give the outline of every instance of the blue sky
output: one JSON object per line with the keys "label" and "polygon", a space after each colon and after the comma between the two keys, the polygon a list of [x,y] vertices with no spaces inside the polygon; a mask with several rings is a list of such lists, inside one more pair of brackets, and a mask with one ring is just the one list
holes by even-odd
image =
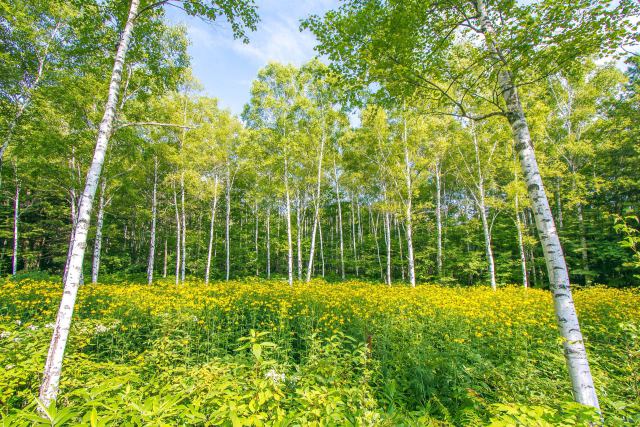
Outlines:
{"label": "blue sky", "polygon": [[240,114],[244,104],[248,102],[251,82],[256,77],[258,70],[270,61],[275,61],[300,65],[314,57],[315,38],[309,31],[299,33],[299,21],[311,14],[321,14],[337,6],[339,0],[257,0],[260,21],[256,32],[250,34],[250,43],[246,44],[234,39],[228,26],[223,22],[213,24],[188,16],[181,10],[169,7],[166,14],[171,23],[186,25],[191,43],[189,50],[192,60],[193,73],[202,84],[207,95],[218,98],[222,107],[231,109],[233,113]]}

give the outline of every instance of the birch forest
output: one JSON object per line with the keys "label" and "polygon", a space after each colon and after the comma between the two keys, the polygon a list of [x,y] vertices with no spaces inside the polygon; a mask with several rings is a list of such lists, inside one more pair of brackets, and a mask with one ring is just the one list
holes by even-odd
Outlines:
{"label": "birch forest", "polygon": [[[640,5],[634,0],[340,0],[321,14],[309,14],[296,21],[300,32],[314,38],[315,57],[299,64],[266,60],[246,89],[243,111],[233,112],[222,98],[206,91],[191,63],[192,31],[167,16],[195,17],[221,36],[249,46],[261,32],[261,16],[269,0],[0,0],[0,417],[2,426],[187,426],[631,426],[640,424],[640,33]],[[213,64],[226,51],[211,46]]]}

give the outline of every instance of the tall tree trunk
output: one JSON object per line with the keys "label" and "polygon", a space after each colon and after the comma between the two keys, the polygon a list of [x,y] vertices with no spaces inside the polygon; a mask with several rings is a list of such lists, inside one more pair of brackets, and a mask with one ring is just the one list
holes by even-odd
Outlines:
{"label": "tall tree trunk", "polygon": [[268,203],[267,207],[266,220],[266,264],[267,278],[270,279],[271,277],[271,258],[270,225],[270,206]]}
{"label": "tall tree trunk", "polygon": [[586,234],[586,230],[583,212],[583,207],[581,203],[577,203],[576,207],[577,211],[577,215],[579,228],[580,238],[580,246],[582,261],[582,268],[584,272],[583,277],[584,275],[585,285],[591,285],[592,280],[591,279],[589,263],[589,259]]}
{"label": "tall tree trunk", "polygon": [[231,188],[232,184],[230,167],[227,162],[226,175],[226,207],[225,230],[225,250],[226,262],[225,260],[226,271],[225,276],[227,282],[230,277],[230,228],[231,206]]}
{"label": "tall tree trunk", "polygon": [[345,277],[344,250],[343,229],[342,217],[341,198],[335,158],[334,157],[333,165],[334,179],[336,196],[338,220],[337,224],[339,237],[340,264],[341,277],[344,281]]}
{"label": "tall tree trunk", "polygon": [[182,255],[180,276],[181,274],[181,282],[184,283],[186,274],[186,260],[187,256],[186,249],[186,238],[187,230],[186,223],[185,200],[184,172],[184,170],[181,175],[180,186],[181,184],[181,230],[182,228],[181,237],[181,251]]}
{"label": "tall tree trunk", "polygon": [[351,193],[351,228],[352,242],[352,246],[356,276],[357,278],[359,275],[359,270],[357,253],[356,236],[355,213],[355,208],[354,197]]}
{"label": "tall tree trunk", "polygon": [[473,121],[471,124],[477,172],[477,181],[478,197],[474,196],[480,215],[483,228],[483,232],[487,265],[491,286],[494,291],[497,290],[495,274],[495,266],[493,252],[492,248],[491,233],[490,227],[488,222],[484,182],[485,180],[480,160],[479,146]]}
{"label": "tall tree trunk", "polygon": [[322,227],[322,223],[319,219],[318,224],[319,240],[320,244],[320,248],[321,268],[321,275],[324,279],[325,275],[325,268],[324,247],[323,242]]}
{"label": "tall tree trunk", "polygon": [[168,243],[166,237],[164,240],[164,254],[163,273],[163,278],[166,278],[167,276],[167,272],[168,252]]}
{"label": "tall tree trunk", "polygon": [[174,201],[176,221],[176,256],[175,279],[175,283],[176,285],[180,284],[180,279],[181,257],[181,227],[181,222],[178,203],[177,198],[177,194],[174,189]]}
{"label": "tall tree trunk", "polygon": [[383,188],[384,212],[383,211],[384,227],[384,233],[386,248],[386,269],[385,280],[387,285],[392,286],[392,242],[391,221],[389,209],[387,205],[388,204],[386,188]]}
{"label": "tall tree trunk", "polygon": [[291,217],[291,207],[289,187],[289,183],[288,162],[287,156],[285,153],[284,164],[284,174],[285,196],[286,210],[287,232],[287,255],[288,277],[288,282],[291,287],[293,284],[293,263],[292,240]]}
{"label": "tall tree trunk", "polygon": [[[568,369],[572,384],[574,399],[579,403],[600,409],[598,400],[571,291],[567,266],[536,159],[526,118],[511,73],[505,63],[498,76],[498,84],[506,105],[507,117],[512,129],[516,146],[532,206],[547,266],[559,330],[562,337]],[[479,17],[482,31],[489,48],[499,59],[504,57],[495,43],[495,33],[486,11],[484,0],[476,0],[476,7]]]}
{"label": "tall tree trunk", "polygon": [[217,207],[218,197],[218,177],[217,174],[214,178],[214,196],[211,211],[211,218],[209,239],[207,256],[207,260],[205,272],[205,284],[209,284],[211,268],[211,264],[213,251],[214,241],[215,219]]}
{"label": "tall tree trunk", "polygon": [[259,214],[258,204],[256,200],[255,203],[255,210],[254,208],[255,216],[255,237],[254,241],[255,249],[255,260],[256,272],[256,276],[259,276]]}
{"label": "tall tree trunk", "polygon": [[373,217],[371,205],[369,203],[368,207],[370,222],[372,226],[376,248],[377,259],[379,267],[380,275],[381,280],[384,280],[384,275],[381,258],[378,236],[379,214],[378,214],[375,222],[373,221]]}
{"label": "tall tree trunk", "polygon": [[312,272],[314,259],[316,238],[316,233],[318,229],[321,187],[322,175],[322,166],[324,150],[325,139],[324,126],[323,128],[319,150],[316,183],[316,191],[314,199],[314,215],[313,226],[311,236],[311,241],[309,258],[307,270],[306,281],[310,281]]}
{"label": "tall tree trunk", "polygon": [[297,192],[297,202],[296,215],[297,231],[296,235],[297,239],[297,272],[298,280],[301,281],[302,279],[302,271],[303,267],[302,254],[302,239],[301,239],[303,232],[301,219],[302,203],[302,197],[300,193],[301,192]]}
{"label": "tall tree trunk", "polygon": [[406,211],[406,228],[407,250],[408,274],[410,283],[412,287],[416,286],[413,240],[412,215],[412,174],[407,136],[407,129],[406,116],[403,121],[404,122],[403,135],[404,154],[405,166],[405,177],[407,190]]}
{"label": "tall tree trunk", "polygon": [[147,269],[147,281],[150,286],[153,282],[153,280],[155,261],[156,239],[157,206],[157,192],[158,170],[158,160],[157,156],[154,156],[154,177],[152,193],[152,216],[150,238],[149,253]]}
{"label": "tall tree trunk", "polygon": [[21,184],[17,176],[17,167],[16,170],[16,188],[14,200],[14,219],[13,242],[12,272],[13,277],[17,274],[18,262],[19,236],[19,224],[20,196]]}
{"label": "tall tree trunk", "polygon": [[404,255],[403,252],[403,246],[400,228],[400,225],[396,215],[394,215],[394,221],[396,228],[399,250],[400,264],[402,281],[404,282],[405,280]]}
{"label": "tall tree trunk", "polygon": [[442,278],[443,272],[443,247],[442,242],[443,238],[442,215],[441,190],[441,160],[437,158],[435,168],[436,194],[436,214],[437,236],[437,267],[438,277]]}
{"label": "tall tree trunk", "polygon": [[555,192],[554,196],[556,203],[556,213],[557,217],[558,227],[561,231],[563,228],[563,214],[562,207],[561,192],[561,188],[560,184],[561,182],[561,178],[556,178],[555,183]]}
{"label": "tall tree trunk", "polygon": [[[519,198],[516,192],[514,199],[514,203],[515,217],[517,232],[518,244],[520,256],[523,285],[524,289],[529,287],[527,270],[526,259],[526,254],[524,245],[523,241],[522,224],[520,217]],[[517,171],[514,167],[514,180],[517,184],[518,178]]]}
{"label": "tall tree trunk", "polygon": [[73,245],[67,278],[48,353],[39,394],[40,399],[44,406],[48,407],[52,400],[56,399],[66,344],[69,334],[73,311],[80,281],[93,202],[97,188],[114,120],[123,67],[139,5],[139,0],[131,0],[129,14],[119,42],[112,73],[104,115],[99,128],[93,160],[87,175],[86,182],[78,213],[78,223],[74,234]]}
{"label": "tall tree trunk", "polygon": [[103,178],[101,181],[100,195],[99,200],[96,227],[96,231],[94,245],[94,249],[92,267],[92,283],[96,284],[98,281],[101,257],[102,241],[102,230],[104,221],[105,205],[106,180]]}

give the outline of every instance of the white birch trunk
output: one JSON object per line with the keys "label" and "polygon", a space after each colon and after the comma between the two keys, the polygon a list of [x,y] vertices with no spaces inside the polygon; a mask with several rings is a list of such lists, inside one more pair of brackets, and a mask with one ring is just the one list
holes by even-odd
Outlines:
{"label": "white birch trunk", "polygon": [[20,182],[17,178],[17,169],[16,171],[16,188],[14,202],[14,218],[13,241],[13,246],[12,269],[12,274],[14,277],[17,273],[18,263],[19,237],[19,224],[20,194],[21,186]]}
{"label": "white birch trunk", "polygon": [[212,258],[214,241],[215,219],[217,207],[218,197],[218,177],[214,175],[214,197],[211,210],[211,216],[210,231],[208,247],[207,260],[205,272],[205,284],[209,284],[211,268],[211,264]]}
{"label": "white birch trunk", "polygon": [[443,236],[442,217],[441,186],[441,168],[440,159],[437,159],[435,167],[436,195],[436,214],[437,236],[437,266],[438,276],[442,278],[443,272],[443,246],[442,242]]}
{"label": "white birch trunk", "polygon": [[164,254],[163,273],[163,278],[165,278],[167,277],[167,273],[168,253],[168,243],[166,238],[165,237],[164,244]]}
{"label": "white birch trunk", "polygon": [[407,190],[406,211],[406,228],[407,250],[408,274],[410,283],[412,287],[416,287],[415,268],[412,230],[412,173],[409,152],[407,137],[407,127],[406,118],[404,118],[403,141],[404,145],[405,177]]}
{"label": "white birch trunk", "polygon": [[175,284],[178,285],[180,284],[180,278],[181,256],[181,221],[179,211],[177,196],[175,189],[174,190],[174,202],[176,222],[176,255],[175,278]]}
{"label": "white birch trunk", "polygon": [[[528,126],[513,78],[507,67],[500,70],[498,77],[498,84],[506,105],[507,117],[513,132],[516,149],[518,153],[546,262],[559,330],[562,337],[565,354],[575,400],[579,403],[599,409],[599,404],[575,307],[571,291],[568,270],[535,155]],[[480,18],[481,29],[485,36],[488,47],[498,57],[503,57],[494,42],[494,31],[486,11],[484,0],[476,0],[476,8]]]}
{"label": "white birch trunk", "polygon": [[355,213],[355,208],[354,197],[352,193],[351,198],[351,226],[352,242],[352,246],[356,276],[357,278],[359,275],[359,270],[357,253],[356,236]]}
{"label": "white birch trunk", "polygon": [[494,291],[497,289],[495,274],[495,266],[492,248],[490,227],[488,222],[484,182],[484,175],[482,171],[482,166],[480,160],[479,146],[473,122],[471,124],[477,172],[477,181],[476,185],[478,190],[478,197],[474,196],[480,215],[483,228],[483,232],[485,247],[485,251],[487,262],[487,267],[491,286]]}
{"label": "white birch trunk", "polygon": [[285,196],[286,209],[287,231],[287,248],[288,282],[291,287],[293,284],[293,262],[292,241],[291,218],[291,208],[289,188],[288,165],[288,160],[285,152],[284,165],[284,174]]}
{"label": "white birch trunk", "polygon": [[341,199],[337,171],[336,163],[334,158],[333,166],[336,197],[338,212],[338,221],[337,225],[338,227],[339,241],[341,277],[344,281],[345,277],[344,250],[343,229],[342,216]]}
{"label": "white birch trunk", "polygon": [[271,255],[270,232],[270,205],[267,206],[266,223],[266,261],[267,279],[271,279]]}
{"label": "white birch trunk", "polygon": [[319,239],[320,247],[321,269],[321,275],[324,279],[325,275],[325,267],[324,248],[323,241],[322,228],[322,224],[320,220],[319,219],[318,224]]}
{"label": "white birch trunk", "polygon": [[68,273],[48,353],[39,394],[40,399],[46,408],[56,399],[66,345],[69,334],[73,311],[80,281],[93,202],[100,177],[114,120],[123,67],[139,5],[139,0],[131,0],[129,14],[119,42],[112,73],[104,115],[99,127],[98,135],[93,159],[87,175],[85,189],[80,203],[78,215],[78,222],[75,230]]}
{"label": "white birch trunk", "polygon": [[306,278],[306,282],[309,282],[311,278],[315,253],[316,235],[319,223],[320,193],[321,195],[322,166],[325,140],[324,127],[320,143],[318,161],[316,185],[316,192],[314,200],[314,219],[312,229],[310,251]]}
{"label": "white birch trunk", "polygon": [[157,192],[158,170],[158,160],[156,155],[154,158],[154,177],[152,193],[152,215],[149,250],[147,274],[147,281],[150,286],[153,282],[155,261],[156,239],[157,206]]}
{"label": "white birch trunk", "polygon": [[297,231],[296,235],[297,239],[297,272],[298,280],[301,281],[302,279],[302,271],[303,267],[302,254],[302,239],[301,239],[303,232],[301,219],[302,203],[302,198],[299,192],[297,194],[297,204],[296,215]]}
{"label": "white birch trunk", "polygon": [[106,180],[102,178],[101,184],[96,225],[96,231],[94,245],[94,249],[92,267],[92,283],[95,284],[98,282],[99,273],[101,257],[102,241],[102,232],[104,221],[105,206],[106,202],[105,203]]}
{"label": "white birch trunk", "polygon": [[184,170],[181,175],[180,186],[181,184],[181,252],[182,256],[181,263],[181,269],[180,273],[181,279],[181,283],[185,283],[186,269],[186,260],[187,256],[186,249],[186,234],[187,230],[186,225],[185,198],[184,174]]}
{"label": "white birch trunk", "polygon": [[232,187],[230,167],[227,162],[226,175],[226,207],[225,230],[225,257],[226,255],[225,266],[226,270],[225,275],[226,281],[228,281],[230,277],[230,228],[231,206],[231,185]]}
{"label": "white birch trunk", "polygon": [[255,240],[254,238],[255,254],[256,276],[259,276],[259,217],[259,213],[257,201],[256,201],[254,206],[255,206],[254,213],[255,211]]}

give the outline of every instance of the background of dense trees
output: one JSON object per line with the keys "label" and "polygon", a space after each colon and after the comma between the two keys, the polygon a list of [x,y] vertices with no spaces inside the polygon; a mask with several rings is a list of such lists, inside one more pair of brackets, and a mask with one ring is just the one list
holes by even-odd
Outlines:
{"label": "background of dense trees", "polygon": [[[409,250],[414,252],[416,280],[468,284],[491,281],[489,263],[492,257],[496,283],[523,283],[523,270],[530,286],[546,287],[546,271],[508,127],[497,118],[475,123],[451,117],[427,115],[422,99],[410,99],[391,108],[371,97],[351,125],[341,83],[317,60],[298,68],[269,63],[254,80],[251,101],[240,119],[217,107],[216,100],[202,96],[189,72],[184,29],[166,26],[158,9],[136,29],[123,77],[117,121],[93,215],[88,254],[92,254],[102,275],[145,277],[150,257],[151,229],[156,211],[155,249],[152,259],[156,278],[177,275],[204,277],[211,240],[211,280],[248,276],[287,277],[290,257],[293,278],[305,279],[309,268],[312,275],[335,279],[354,277],[386,281],[388,248],[391,280],[410,281]],[[86,2],[58,7],[45,2],[20,1],[2,4],[0,102],[3,151],[0,194],[0,273],[12,274],[16,236],[18,274],[39,271],[63,274],[75,212],[90,161],[112,61],[113,42],[127,11],[117,5]],[[629,55],[625,74],[613,65],[583,61],[580,66],[528,85],[522,94],[541,168],[574,283],[637,284],[637,265],[615,218],[638,215],[640,191],[638,56]],[[86,259],[84,277],[88,282],[95,262]],[[158,184],[154,210],[154,182]]]}

